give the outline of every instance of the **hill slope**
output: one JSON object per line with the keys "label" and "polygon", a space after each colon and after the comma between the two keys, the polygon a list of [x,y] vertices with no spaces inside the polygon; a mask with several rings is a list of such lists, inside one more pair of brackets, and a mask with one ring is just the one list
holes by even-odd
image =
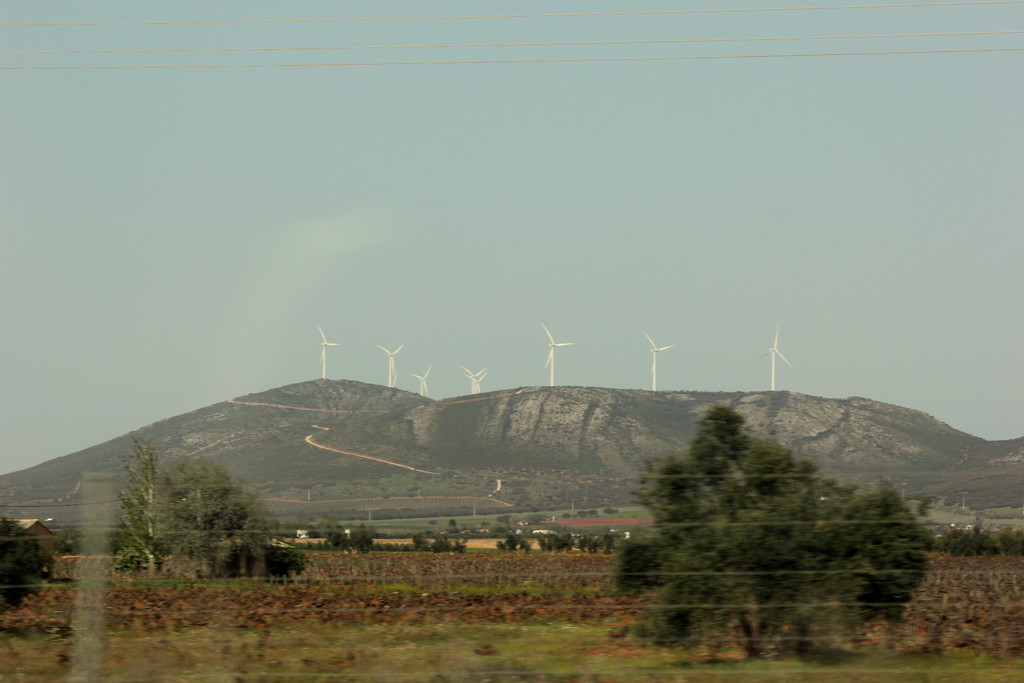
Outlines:
{"label": "hill slope", "polygon": [[121,472],[120,457],[131,452],[133,437],[150,441],[164,459],[207,456],[223,463],[267,497],[293,509],[302,500],[320,510],[414,507],[427,500],[463,497],[462,505],[564,506],[571,500],[588,507],[625,503],[645,460],[684,446],[693,438],[700,415],[713,403],[726,403],[743,414],[753,435],[780,441],[836,476],[861,480],[890,479],[908,487],[911,493],[956,497],[972,481],[987,505],[1019,504],[1017,491],[1024,478],[1024,439],[992,443],[958,431],[921,412],[860,398],[831,399],[784,392],[734,393],[620,390],[588,387],[529,387],[436,401],[400,390],[357,382],[314,380],[245,396],[157,422],[106,443],[14,473],[0,476],[0,500],[7,508],[73,501],[82,472]]}

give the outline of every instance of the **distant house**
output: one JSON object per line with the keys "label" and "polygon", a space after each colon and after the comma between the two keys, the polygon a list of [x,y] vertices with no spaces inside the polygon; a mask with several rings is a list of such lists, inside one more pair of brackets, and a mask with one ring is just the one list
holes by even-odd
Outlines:
{"label": "distant house", "polygon": [[53,532],[41,521],[37,519],[11,519],[17,524],[35,538],[44,551],[51,554],[55,551],[56,540]]}

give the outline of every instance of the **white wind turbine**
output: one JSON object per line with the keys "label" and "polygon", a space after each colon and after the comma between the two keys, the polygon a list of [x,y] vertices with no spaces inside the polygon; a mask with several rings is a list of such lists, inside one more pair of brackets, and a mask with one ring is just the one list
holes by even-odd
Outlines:
{"label": "white wind turbine", "polygon": [[675,345],[671,345],[663,347],[657,347],[652,338],[645,331],[643,335],[647,338],[651,345],[652,359],[652,368],[651,372],[652,378],[652,391],[657,391],[657,381],[656,376],[657,368],[657,354],[662,351],[672,348]]}
{"label": "white wind turbine", "polygon": [[554,386],[555,366],[555,348],[567,346],[574,344],[571,342],[556,343],[552,335],[546,326],[542,322],[542,326],[549,339],[549,352],[546,365],[550,371],[550,386]]}
{"label": "white wind turbine", "polygon": [[471,394],[480,394],[480,383],[487,373],[487,369],[486,368],[474,373],[464,367],[462,367],[466,375],[466,377],[470,379],[471,385]]}
{"label": "white wind turbine", "polygon": [[422,376],[411,373],[413,377],[417,378],[420,382],[420,396],[428,397],[427,377],[430,373],[431,367],[428,367],[428,369]]}
{"label": "white wind turbine", "polygon": [[771,391],[776,391],[776,369],[775,360],[776,356],[782,359],[788,366],[793,367],[778,348],[779,332],[778,326],[777,328],[773,343],[767,353],[761,355],[771,355]]}
{"label": "white wind turbine", "polygon": [[388,382],[387,387],[394,388],[397,380],[394,357],[398,353],[404,348],[404,343],[394,351],[390,351],[382,346],[378,345],[378,347],[386,353],[388,358]]}
{"label": "white wind turbine", "polygon": [[322,350],[320,359],[322,367],[322,379],[326,379],[326,365],[327,347],[332,346],[337,346],[340,344],[328,342],[322,329],[318,324],[317,329],[319,330],[322,340]]}

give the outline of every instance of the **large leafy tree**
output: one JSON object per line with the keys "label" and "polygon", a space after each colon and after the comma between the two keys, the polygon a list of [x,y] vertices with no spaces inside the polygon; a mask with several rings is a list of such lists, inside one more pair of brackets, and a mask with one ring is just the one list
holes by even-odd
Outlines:
{"label": "large leafy tree", "polygon": [[896,618],[924,574],[928,537],[912,512],[893,489],[885,488],[863,495],[818,475],[814,464],[796,459],[781,445],[748,437],[740,415],[726,406],[714,406],[701,419],[699,432],[686,453],[670,455],[648,467],[638,498],[655,517],[655,534],[621,548],[617,579],[621,589],[659,588],[662,598],[651,613],[653,634],[661,640],[699,639],[710,644],[739,637],[749,657],[774,651],[803,651],[829,629],[877,617]]}
{"label": "large leafy tree", "polygon": [[208,459],[180,460],[161,470],[158,492],[157,535],[160,545],[168,553],[192,558],[198,561],[200,572],[207,576],[223,576],[253,573],[263,561],[269,539],[270,518],[256,495],[234,479],[224,467]]}

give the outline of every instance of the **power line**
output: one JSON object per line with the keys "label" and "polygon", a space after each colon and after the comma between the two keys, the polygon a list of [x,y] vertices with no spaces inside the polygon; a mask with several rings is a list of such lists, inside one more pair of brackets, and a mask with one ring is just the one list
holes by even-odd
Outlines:
{"label": "power line", "polygon": [[110,500],[105,500],[77,503],[63,503],[41,504],[0,504],[2,508],[20,509],[39,508],[47,509],[52,508],[79,507],[119,503],[121,499],[114,499]]}
{"label": "power line", "polygon": [[655,40],[591,41],[493,43],[413,44],[341,46],[255,47],[219,48],[162,48],[128,49],[58,50],[0,50],[0,54],[123,54],[168,53],[239,52],[279,51],[315,51],[405,49],[488,48],[521,47],[605,46],[681,44],[735,42],[798,41],[821,40],[910,38],[925,37],[983,36],[1022,34],[1024,30],[1001,30],[993,31],[912,33],[896,34],[869,34],[729,38],[661,39]]}
{"label": "power line", "polygon": [[768,12],[787,12],[808,11],[940,7],[1024,4],[1024,0],[970,0],[972,1],[825,6],[699,9],[689,10],[649,10],[594,12],[475,15],[402,16],[392,17],[353,17],[297,19],[245,19],[146,21],[122,22],[49,22],[27,23],[0,23],[2,28],[56,27],[170,25],[226,24],[301,23],[364,22],[440,20],[546,18],[665,15]]}
{"label": "power line", "polygon": [[755,54],[709,55],[641,57],[502,59],[410,61],[372,62],[325,62],[285,63],[169,65],[114,65],[0,66],[0,70],[106,70],[161,69],[286,68],[307,67],[370,67],[393,66],[500,64],[616,62],[760,59],[856,56],[923,55],[973,53],[1021,52],[1024,48],[980,48],[976,49],[954,49],[899,51],[875,51]]}

